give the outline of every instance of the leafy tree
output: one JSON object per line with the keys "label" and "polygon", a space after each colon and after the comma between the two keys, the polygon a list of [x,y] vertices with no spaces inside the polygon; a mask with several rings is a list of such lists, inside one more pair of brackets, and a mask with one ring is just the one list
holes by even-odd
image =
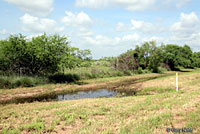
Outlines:
{"label": "leafy tree", "polygon": [[191,49],[188,45],[183,45],[185,46],[181,47],[181,51],[180,56],[181,57],[180,60],[180,66],[187,68],[191,68],[192,66],[192,57],[193,53]]}
{"label": "leafy tree", "polygon": [[154,41],[150,42],[150,46],[149,50],[150,52],[148,64],[148,69],[151,70],[153,71],[151,72],[158,73],[159,71],[159,69],[158,68],[163,60],[163,47],[165,46],[156,47],[156,43],[157,42]]}
{"label": "leafy tree", "polygon": [[50,74],[61,71],[61,69],[64,73],[64,68],[73,68],[77,66],[81,63],[82,59],[83,60],[91,58],[89,57],[90,51],[88,50],[80,50],[77,48],[69,46],[69,41],[68,43],[67,37],[63,36],[56,35],[52,35],[46,36],[48,35],[44,34],[40,36],[34,37],[30,40],[27,40],[25,36],[24,36],[20,34],[18,35],[11,35],[8,39],[0,41],[0,70],[15,73],[31,75],[45,75]]}
{"label": "leafy tree", "polygon": [[121,70],[125,70],[123,71],[128,70],[133,70],[137,69],[137,67],[135,63],[135,59],[133,58],[134,52],[134,50],[128,50],[127,52],[120,55],[116,60],[117,60],[116,63],[116,68]]}
{"label": "leafy tree", "polygon": [[167,44],[165,48],[164,59],[164,63],[168,64],[171,69],[174,70],[176,66],[177,68],[178,64],[179,66],[180,60],[181,47],[177,45],[168,44],[168,46]]}
{"label": "leafy tree", "polygon": [[184,45],[183,47],[176,45],[168,44],[168,46],[167,44],[165,48],[164,59],[164,63],[168,64],[173,71],[176,67],[181,66],[187,68],[193,67],[192,66],[192,56],[193,54],[191,49],[188,45]]}
{"label": "leafy tree", "polygon": [[194,52],[192,56],[192,66],[194,67],[198,67],[199,69],[200,65],[200,52]]}
{"label": "leafy tree", "polygon": [[144,68],[142,69],[148,68],[148,69],[153,71],[154,72],[158,72],[158,68],[163,59],[162,55],[163,53],[163,47],[164,47],[163,45],[159,47],[156,46],[156,42],[154,41],[150,41],[152,42],[145,42],[141,47],[137,46],[136,47],[135,51],[135,55],[137,55],[138,66]]}

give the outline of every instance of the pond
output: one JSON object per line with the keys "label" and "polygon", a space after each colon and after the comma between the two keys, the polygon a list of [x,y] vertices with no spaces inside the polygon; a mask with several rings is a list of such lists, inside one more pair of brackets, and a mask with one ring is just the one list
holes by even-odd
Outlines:
{"label": "pond", "polygon": [[21,98],[17,98],[13,100],[11,100],[0,102],[0,104],[15,103],[23,103],[27,102],[29,103],[37,101],[41,102],[54,101],[74,100],[88,98],[100,98],[105,97],[103,98],[116,97],[123,97],[135,95],[135,91],[124,91],[126,90],[120,91],[104,89],[98,89],[100,90],[95,90],[81,91],[77,91],[70,93],[57,94],[55,93],[47,94],[43,94],[34,96],[30,96]]}
{"label": "pond", "polygon": [[119,92],[105,89],[99,89],[101,90],[97,90],[83,91],[79,91],[74,93],[62,94],[57,95],[57,99],[58,101],[67,100],[73,100],[80,99],[89,98],[93,98],[108,97],[113,97],[117,95],[118,93]]}

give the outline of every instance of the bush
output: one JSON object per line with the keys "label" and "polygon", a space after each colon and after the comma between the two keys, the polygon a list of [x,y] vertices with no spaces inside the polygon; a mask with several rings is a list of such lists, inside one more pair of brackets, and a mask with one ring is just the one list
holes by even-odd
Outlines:
{"label": "bush", "polygon": [[9,88],[25,87],[30,87],[34,86],[38,84],[41,84],[45,82],[45,79],[43,78],[35,77],[21,76],[23,77],[13,76],[0,76],[0,89],[6,88],[11,89]]}
{"label": "bush", "polygon": [[31,87],[35,85],[36,84],[32,78],[28,77],[23,77],[21,78],[15,81],[17,82],[13,83],[18,87],[20,86],[21,87]]}
{"label": "bush", "polygon": [[134,70],[135,75],[136,74],[140,74],[144,73],[143,69],[140,67],[136,70]]}
{"label": "bush", "polygon": [[137,71],[139,73],[137,74],[142,74],[143,72],[143,70],[140,66]]}
{"label": "bush", "polygon": [[124,73],[120,71],[116,73],[118,77],[119,76],[124,76]]}
{"label": "bush", "polygon": [[163,73],[169,70],[167,70],[167,69],[162,67],[158,67],[158,73]]}
{"label": "bush", "polygon": [[144,68],[143,73],[149,73],[151,72],[147,69],[145,69]]}
{"label": "bush", "polygon": [[133,75],[132,71],[131,70],[127,70],[123,72],[125,73],[124,74],[129,76]]}
{"label": "bush", "polygon": [[80,80],[80,76],[76,74],[57,74],[53,75],[50,75],[48,78],[50,82],[57,83],[62,83],[71,82],[75,82],[79,80]]}
{"label": "bush", "polygon": [[7,77],[1,77],[0,80],[0,86],[1,90],[3,88],[11,88],[12,87],[11,82]]}

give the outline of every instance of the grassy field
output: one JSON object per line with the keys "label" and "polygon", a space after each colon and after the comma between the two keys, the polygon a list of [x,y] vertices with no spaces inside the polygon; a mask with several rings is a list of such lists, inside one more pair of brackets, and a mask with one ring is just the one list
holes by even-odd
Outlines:
{"label": "grassy field", "polygon": [[[175,128],[179,129],[184,128],[189,128],[193,129],[193,133],[199,134],[200,132],[200,70],[198,69],[191,72],[179,72],[179,92],[175,92],[175,72],[169,72],[162,74],[146,74],[131,76],[95,79],[80,81],[82,85],[50,84],[42,86],[27,88],[18,88],[10,90],[6,89],[0,91],[0,102],[10,102],[10,104],[0,104],[0,133],[6,134],[35,133],[41,133],[78,134],[92,134],[96,133],[105,134],[151,134],[149,133],[157,134],[166,133],[166,128]],[[132,90],[136,91],[136,95],[127,97],[120,98],[116,97],[112,98],[104,98],[88,99],[54,102],[38,102],[17,104],[13,103],[15,100],[24,99],[34,96],[42,95],[55,94],[62,92],[66,93],[77,90],[99,89],[100,88],[105,88],[117,90]]]}

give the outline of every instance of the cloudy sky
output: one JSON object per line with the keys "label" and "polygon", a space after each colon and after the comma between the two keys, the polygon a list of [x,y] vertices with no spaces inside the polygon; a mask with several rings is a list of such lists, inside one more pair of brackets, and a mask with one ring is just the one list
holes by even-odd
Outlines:
{"label": "cloudy sky", "polygon": [[135,45],[140,45],[146,41],[157,40],[158,45],[163,42],[166,44],[170,43],[182,45],[186,44],[190,45],[193,51],[200,51],[200,0],[56,0],[0,0],[0,15],[1,19],[0,24],[0,39],[5,39],[11,34],[21,33],[29,37],[40,35],[45,32],[49,34],[57,33],[58,34],[67,36],[72,46],[78,47],[82,49],[91,49],[93,58],[95,59],[107,56],[116,56],[130,49],[135,47]]}

